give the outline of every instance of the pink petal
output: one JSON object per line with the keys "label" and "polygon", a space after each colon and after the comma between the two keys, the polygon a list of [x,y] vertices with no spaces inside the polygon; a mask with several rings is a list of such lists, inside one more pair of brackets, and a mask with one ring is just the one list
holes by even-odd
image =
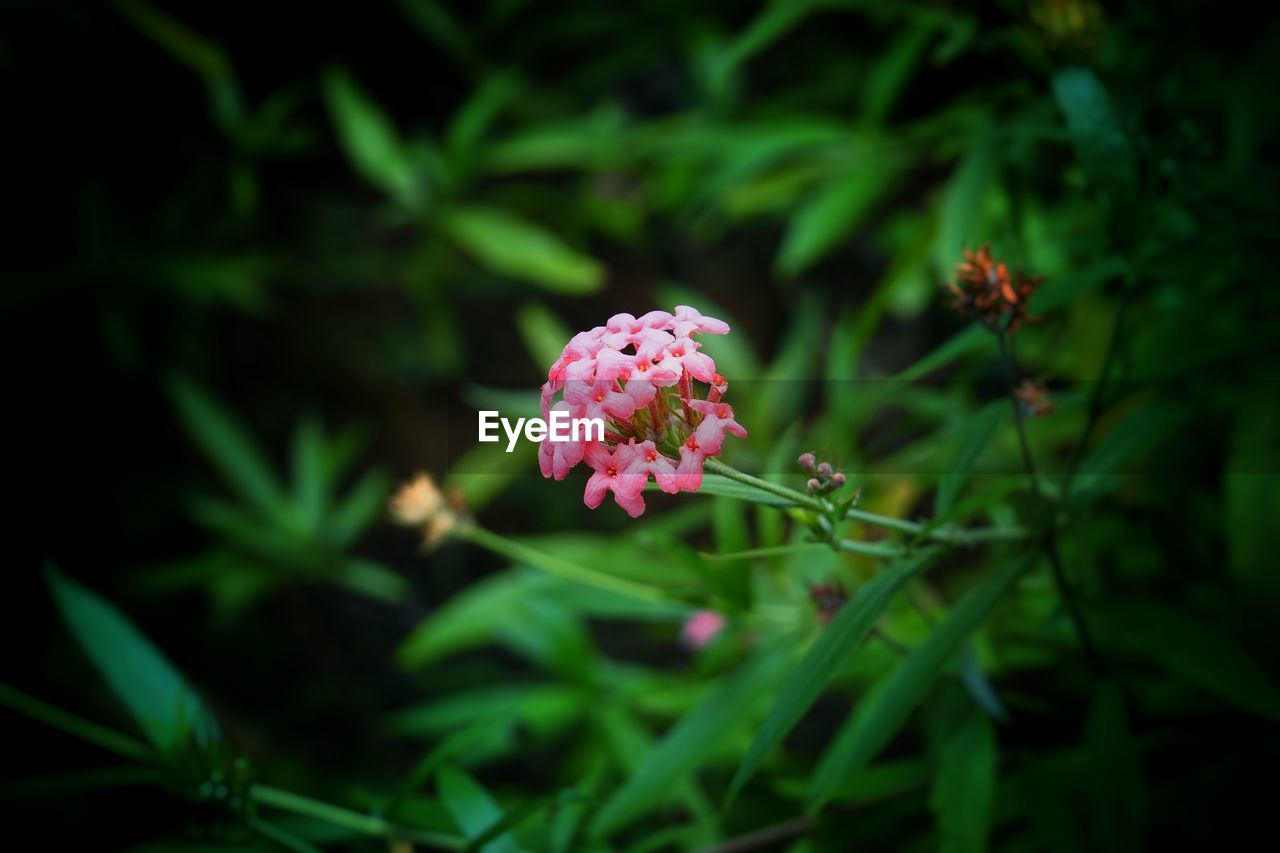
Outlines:
{"label": "pink petal", "polygon": [[597,470],[589,479],[586,485],[584,493],[584,502],[587,507],[594,509],[600,505],[605,495],[610,489],[611,478],[604,471]]}
{"label": "pink petal", "polygon": [[636,518],[643,514],[645,510],[645,505],[644,500],[640,493],[630,494],[624,494],[615,489],[614,493],[617,504],[625,510],[631,518]]}
{"label": "pink petal", "polygon": [[692,492],[697,491],[702,482],[703,474],[703,462],[704,456],[703,452],[692,450],[683,444],[680,448],[681,460],[676,470],[677,484],[681,490]]}

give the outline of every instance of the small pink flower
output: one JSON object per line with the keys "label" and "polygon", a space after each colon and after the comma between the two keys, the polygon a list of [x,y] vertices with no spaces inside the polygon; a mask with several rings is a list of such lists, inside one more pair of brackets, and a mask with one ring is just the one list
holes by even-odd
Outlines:
{"label": "small pink flower", "polygon": [[681,641],[688,649],[697,650],[703,648],[710,644],[725,627],[726,621],[722,615],[714,611],[704,609],[696,611],[687,618],[681,630]]}
{"label": "small pink flower", "polygon": [[669,493],[675,493],[679,491],[677,472],[671,461],[660,453],[653,441],[645,441],[637,445],[632,438],[630,445],[637,453],[627,473],[642,476],[642,487],[651,474],[662,491]]}
{"label": "small pink flower", "polygon": [[700,488],[703,476],[703,464],[707,456],[699,446],[695,435],[688,438],[679,448],[681,459],[676,471],[676,483],[679,489],[683,491],[695,492]]}
{"label": "small pink flower", "polygon": [[584,494],[584,503],[591,509],[597,508],[603,500],[606,493],[612,491],[618,504],[633,518],[643,514],[645,506],[641,493],[646,480],[640,476],[626,473],[636,458],[636,449],[630,445],[621,445],[612,454],[601,442],[592,442],[585,451],[586,462],[595,470],[588,481]]}
{"label": "small pink flower", "polygon": [[618,390],[614,382],[571,382],[564,388],[564,400],[571,406],[571,417],[608,419],[606,417],[624,418],[629,417],[636,409],[635,401],[628,395]]}
{"label": "small pink flower", "polygon": [[687,337],[681,337],[666,346],[663,359],[659,364],[675,372],[684,369],[695,379],[710,384],[716,375],[714,361],[708,356],[697,351],[702,344]]}
{"label": "small pink flower", "polygon": [[704,416],[695,433],[698,442],[707,455],[718,455],[727,431],[740,437],[747,437],[747,430],[735,420],[732,407],[724,403],[695,400],[691,400],[688,404],[693,410],[700,412]]}
{"label": "small pink flower", "polygon": [[730,330],[729,324],[715,318],[704,316],[696,309],[689,306],[681,305],[676,308],[672,330],[677,337],[685,337],[690,335],[695,331],[699,331],[709,334],[727,334]]}

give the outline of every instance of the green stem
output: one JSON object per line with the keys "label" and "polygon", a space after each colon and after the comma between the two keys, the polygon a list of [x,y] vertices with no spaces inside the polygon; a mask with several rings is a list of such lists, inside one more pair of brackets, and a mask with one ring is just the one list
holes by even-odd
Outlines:
{"label": "green stem", "polygon": [[447,849],[462,849],[466,844],[466,840],[456,836],[410,827],[396,825],[378,816],[365,814],[281,789],[261,784],[253,784],[249,791],[250,798],[260,805],[308,817],[365,835],[402,838]]}
{"label": "green stem", "polygon": [[797,505],[824,514],[831,511],[831,506],[825,501],[795,490],[747,474],[729,466],[717,459],[709,458],[704,461],[704,469],[720,475],[754,487],[791,501]]}
{"label": "green stem", "polygon": [[[1056,589],[1072,623],[1086,658],[1096,673],[1101,674],[1106,673],[1106,664],[1094,643],[1083,614],[1079,609],[1073,589],[1066,574],[1056,542],[1056,533],[1051,519],[1041,539],[1042,549],[1049,562]],[[1038,500],[1042,497],[1038,478],[1025,427],[1022,409],[1013,393],[1017,386],[1019,370],[1013,347],[1004,332],[997,334],[1002,359],[1009,377],[1009,397],[1012,408],[1023,461],[1033,494]]]}
{"label": "green stem", "polygon": [[[869,524],[910,534],[945,544],[958,545],[971,545],[994,540],[1025,539],[1028,533],[1023,528],[980,528],[968,529],[951,526],[932,528],[927,524],[909,521],[873,513],[853,507],[845,509],[844,518],[857,520]],[[706,470],[754,487],[783,498],[795,504],[825,514],[834,509],[828,502],[786,487],[744,473],[716,459],[707,459],[705,463]]]}

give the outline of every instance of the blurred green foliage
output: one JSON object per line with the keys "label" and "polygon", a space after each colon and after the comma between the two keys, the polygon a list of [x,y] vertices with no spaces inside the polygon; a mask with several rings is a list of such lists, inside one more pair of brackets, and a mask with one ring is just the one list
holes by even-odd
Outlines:
{"label": "blurred green foliage", "polygon": [[[1280,517],[1276,259],[1280,28],[1261,11],[1075,0],[979,3],[782,0],[709,4],[403,0],[354,9],[120,0],[110,4],[5,4],[0,76],[12,108],[17,223],[4,229],[3,298],[14,355],[23,519],[6,612],[0,730],[13,759],[0,786],[9,823],[103,849],[836,850],[1116,850],[1276,843],[1265,817],[1280,720],[1276,519]],[[710,474],[698,496],[653,496],[642,520],[580,506],[580,480],[542,481],[532,453],[461,441],[455,416],[485,405],[530,414],[546,367],[575,330],[680,302],[729,321],[735,332],[707,342],[751,437],[730,447],[728,461],[780,488],[804,483],[791,461],[806,449],[841,461],[860,503],[813,541],[814,514],[777,491]],[[948,311],[943,287],[964,249],[980,246],[1046,282],[1030,302],[1035,321],[1006,341]],[[477,520],[435,551],[380,524],[392,478],[432,469]],[[1007,399],[1011,378],[1044,377],[1055,411],[1027,420]],[[681,646],[680,625],[700,608],[723,613],[727,626],[706,649]]]}

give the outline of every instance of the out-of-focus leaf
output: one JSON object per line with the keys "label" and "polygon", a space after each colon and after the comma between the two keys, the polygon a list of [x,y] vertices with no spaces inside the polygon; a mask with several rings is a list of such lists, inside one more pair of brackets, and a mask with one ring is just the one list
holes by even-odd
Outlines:
{"label": "out-of-focus leaf", "polygon": [[400,203],[411,209],[417,208],[422,200],[422,191],[407,149],[393,123],[377,104],[362,90],[345,70],[331,69],[324,74],[323,90],[327,106],[341,145],[357,173]]}
{"label": "out-of-focus leaf", "polygon": [[503,74],[496,74],[476,88],[454,117],[449,127],[446,138],[449,154],[456,161],[469,158],[472,150],[478,146],[487,130],[501,112],[520,91],[514,78]]}
{"label": "out-of-focus leaf", "polygon": [[946,619],[915,647],[901,666],[890,675],[882,690],[859,706],[824,757],[811,779],[808,798],[812,807],[825,804],[839,785],[862,769],[895,735],[943,667],[972,633],[979,628],[996,605],[1034,562],[1034,557],[1022,555],[1009,560],[992,571],[984,581],[969,592],[953,609]]}
{"label": "out-of-focus leaf", "polygon": [[340,569],[335,576],[336,581],[369,597],[394,602],[404,600],[410,588],[408,582],[391,568],[376,562],[362,558],[351,558],[344,561]]}
{"label": "out-of-focus leaf", "polygon": [[974,649],[974,644],[970,642],[964,645],[959,656],[958,676],[961,684],[971,699],[993,719],[1002,722],[1008,719],[1009,714],[983,668]]}
{"label": "out-of-focus leaf", "polygon": [[597,813],[591,825],[592,835],[603,838],[623,827],[669,797],[675,785],[698,768],[706,757],[732,728],[750,711],[759,695],[768,691],[775,683],[790,655],[776,649],[761,654],[721,681],[713,691],[677,723]]}
{"label": "out-of-focus leaf", "polygon": [[798,276],[821,259],[857,228],[875,205],[896,180],[896,170],[892,164],[866,162],[853,167],[818,190],[792,217],[774,264],[779,273],[789,278]]}
{"label": "out-of-focus leaf", "polygon": [[513,539],[501,536],[476,525],[464,525],[456,529],[455,534],[519,564],[530,566],[561,580],[582,584],[645,602],[662,603],[669,601],[669,596],[657,587],[619,576],[612,564],[598,569],[580,564]]}
{"label": "out-of-focus leaf", "polygon": [[244,119],[242,100],[231,63],[222,48],[214,42],[192,31],[182,23],[141,0],[116,0],[115,5],[122,15],[175,59],[185,65],[201,78],[207,89],[214,117],[225,131],[234,132]]}
{"label": "out-of-focus leaf", "polygon": [[974,416],[967,420],[957,451],[939,485],[935,506],[935,515],[942,518],[947,515],[968,478],[969,473],[1003,421],[1009,410],[1009,402],[1001,399],[990,403]]}
{"label": "out-of-focus leaf", "polygon": [[539,445],[526,441],[519,441],[511,453],[506,453],[506,438],[499,442],[479,444],[466,452],[451,465],[444,481],[445,488],[460,491],[467,506],[473,509],[482,508],[498,496],[513,482],[520,477],[532,475],[536,470],[536,456]]}
{"label": "out-of-focus leaf", "polygon": [[879,123],[888,115],[909,81],[912,73],[918,65],[933,34],[933,28],[920,23],[901,28],[893,42],[873,64],[861,88],[864,96],[863,120],[867,122]]}
{"label": "out-of-focus leaf", "polygon": [[315,419],[305,419],[299,423],[292,446],[293,499],[306,529],[315,532],[325,512],[327,497],[325,469],[324,438],[320,425]]}
{"label": "out-of-focus leaf", "polygon": [[1276,397],[1252,400],[1240,408],[1231,438],[1231,458],[1225,479],[1228,569],[1236,584],[1247,593],[1272,601],[1280,600],[1280,582],[1273,561],[1280,548],[1277,521],[1280,515],[1280,404]]}
{"label": "out-of-focus leaf", "polygon": [[949,277],[955,265],[962,259],[962,249],[984,243],[985,234],[983,215],[984,203],[996,183],[998,164],[998,152],[995,135],[988,130],[977,134],[952,176],[945,191],[939,218],[935,257],[938,270]]}
{"label": "out-of-focus leaf", "polygon": [[1084,268],[1059,277],[1050,277],[1032,296],[1029,303],[1029,310],[1034,316],[1057,308],[1123,274],[1125,266],[1122,259],[1115,257],[1109,257],[1103,260]]}
{"label": "out-of-focus leaf", "polygon": [[780,688],[776,699],[730,784],[728,796],[731,800],[749,780],[770,752],[802,717],[871,630],[890,602],[904,584],[936,557],[936,551],[911,556],[885,569],[874,579],[858,589],[851,600],[843,606]]}
{"label": "out-of-focus leaf", "polygon": [[330,540],[338,549],[349,547],[377,518],[384,507],[389,488],[388,478],[382,471],[372,470],[363,476],[334,510],[327,523],[326,532]]}
{"label": "out-of-focus leaf", "polygon": [[907,382],[916,380],[968,354],[992,345],[989,331],[976,324],[971,324],[893,378],[897,380]]}
{"label": "out-of-focus leaf", "polygon": [[1280,721],[1280,690],[1233,639],[1200,620],[1155,601],[1113,598],[1091,604],[1088,610],[1090,626],[1096,625],[1104,647],[1125,655],[1145,658],[1157,664],[1173,676],[1237,707],[1275,721]]}
{"label": "out-of-focus leaf", "polygon": [[201,699],[163,654],[116,608],[54,567],[48,566],[45,574],[54,599],[65,622],[82,649],[152,743],[166,755],[175,756],[194,742],[198,745],[206,744],[217,736],[217,726]]}
{"label": "out-of-focus leaf", "polygon": [[1064,116],[1080,161],[1092,181],[1101,189],[1117,201],[1130,199],[1136,192],[1138,175],[1137,162],[1131,143],[1121,127],[1107,91],[1092,70],[1084,67],[1070,67],[1059,71],[1053,78],[1053,91]]}
{"label": "out-of-focus leaf", "polygon": [[949,853],[980,853],[986,849],[995,799],[998,759],[995,731],[991,719],[961,695],[951,694],[960,701],[944,702],[944,713],[937,715],[934,737],[936,769],[930,796],[930,805],[936,816],[940,838],[940,849]]}
{"label": "out-of-focus leaf", "polygon": [[507,572],[474,584],[450,600],[417,625],[401,645],[397,657],[402,666],[413,668],[424,667],[448,655],[486,642],[493,634],[497,625],[513,620],[520,601],[532,594],[537,584],[536,577],[519,573]]}
{"label": "out-of-focus leaf", "polygon": [[548,231],[496,208],[467,207],[451,210],[442,223],[450,237],[465,251],[493,271],[519,280],[531,282],[554,292],[579,295],[598,291],[604,284],[604,270],[598,262],[570,247]]}
{"label": "out-of-focus leaf", "polygon": [[556,363],[573,334],[566,324],[553,312],[541,303],[526,303],[520,307],[516,315],[517,326],[526,347],[536,366],[549,368]]}
{"label": "out-of-focus leaf", "polygon": [[0,705],[26,715],[44,724],[132,760],[149,764],[155,761],[156,754],[152,748],[133,737],[48,704],[0,682]]}
{"label": "out-of-focus leaf", "polygon": [[281,490],[262,451],[232,413],[224,408],[198,386],[179,376],[171,379],[168,385],[169,393],[182,424],[191,438],[217,468],[230,487],[267,517],[278,520],[290,518]]}
{"label": "out-of-focus leaf", "polygon": [[[437,771],[437,781],[442,801],[452,815],[467,838],[475,838],[503,819],[503,811],[489,793],[471,777],[455,766],[446,764]],[[510,834],[502,834],[485,844],[482,849],[486,853],[518,853],[519,846]]]}
{"label": "out-of-focus leaf", "polygon": [[1093,701],[1086,724],[1085,741],[1089,761],[1088,814],[1099,849],[1118,851],[1134,850],[1143,848],[1143,826],[1146,796],[1143,772],[1139,752],[1131,734],[1123,697],[1114,686],[1104,685]]}

